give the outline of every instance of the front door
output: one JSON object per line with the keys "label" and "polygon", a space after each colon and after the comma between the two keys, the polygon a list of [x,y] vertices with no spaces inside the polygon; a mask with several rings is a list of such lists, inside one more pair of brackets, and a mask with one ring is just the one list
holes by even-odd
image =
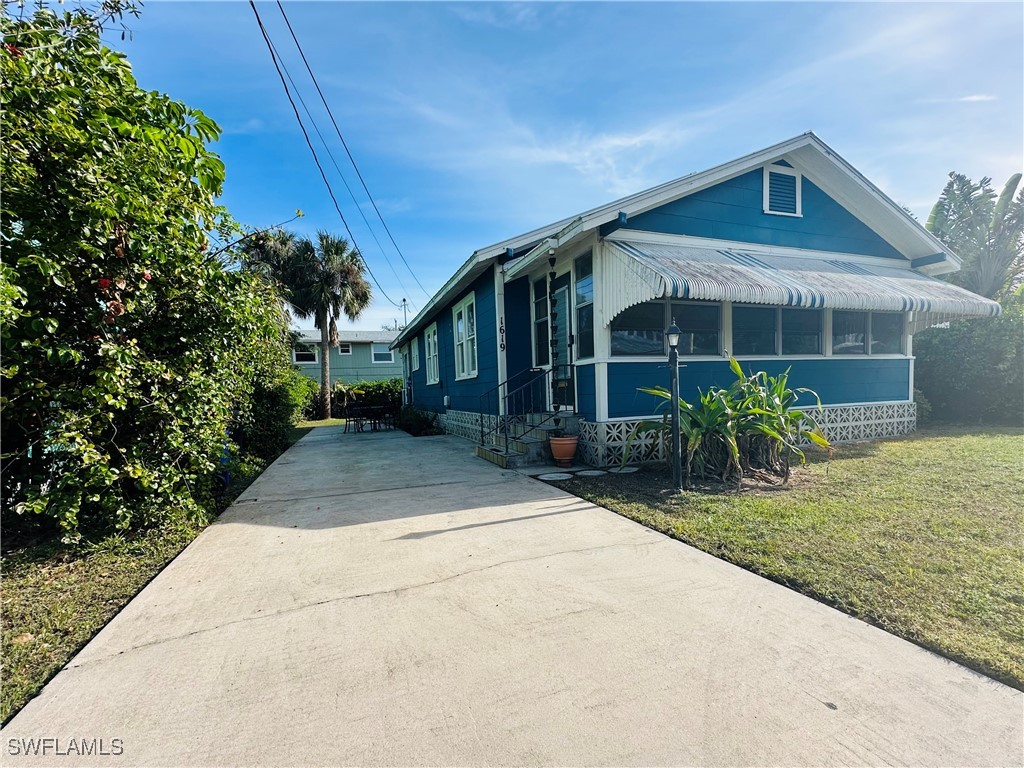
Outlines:
{"label": "front door", "polygon": [[550,317],[551,336],[552,394],[552,410],[575,410],[575,398],[571,355],[572,351],[571,313],[569,283],[569,275],[555,280]]}

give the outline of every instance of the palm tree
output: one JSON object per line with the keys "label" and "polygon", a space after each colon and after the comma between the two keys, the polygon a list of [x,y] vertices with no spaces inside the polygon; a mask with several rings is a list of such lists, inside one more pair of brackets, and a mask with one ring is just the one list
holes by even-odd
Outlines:
{"label": "palm tree", "polygon": [[950,280],[983,296],[995,298],[1015,289],[1024,273],[1024,186],[1014,197],[1022,177],[1020,173],[1012,175],[997,198],[989,177],[984,177],[978,185],[962,174],[950,172],[950,178],[927,220],[926,228],[963,259],[962,270],[949,276]]}
{"label": "palm tree", "polygon": [[294,241],[291,254],[284,264],[281,274],[282,281],[289,290],[289,299],[297,316],[304,319],[313,316],[315,326],[321,333],[321,416],[326,419],[331,416],[330,347],[338,345],[339,340],[336,320],[343,315],[351,320],[357,319],[372,299],[371,286],[364,276],[365,267],[361,256],[357,250],[350,248],[348,241],[319,230],[314,241],[304,237]]}

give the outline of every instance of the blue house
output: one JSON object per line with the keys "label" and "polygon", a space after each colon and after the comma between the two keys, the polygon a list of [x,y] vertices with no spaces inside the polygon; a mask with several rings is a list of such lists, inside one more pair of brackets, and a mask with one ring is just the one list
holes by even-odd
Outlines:
{"label": "blue house", "polygon": [[[744,368],[777,373],[791,366],[793,384],[815,389],[826,409],[820,420],[827,435],[836,442],[904,434],[915,429],[913,333],[952,318],[998,315],[1000,305],[937,278],[960,267],[960,259],[813,133],[807,133],[722,165],[670,182],[476,251],[395,339],[393,346],[402,351],[410,403],[437,414],[448,432],[492,444],[511,422],[538,423],[559,412],[565,425],[580,433],[580,458],[599,467],[618,463],[633,426],[656,411],[657,399],[638,392],[638,387],[668,385],[666,329],[674,320],[681,330],[682,398],[693,401],[701,390],[732,383],[727,357],[733,354]],[[647,455],[665,450],[656,444]]]}

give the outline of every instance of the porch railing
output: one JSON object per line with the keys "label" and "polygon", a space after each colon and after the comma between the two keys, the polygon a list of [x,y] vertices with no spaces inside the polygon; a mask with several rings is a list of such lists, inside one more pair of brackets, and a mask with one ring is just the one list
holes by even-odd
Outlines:
{"label": "porch railing", "polygon": [[[510,428],[517,423],[527,424],[529,415],[541,413],[547,414],[545,419],[530,425],[536,427],[557,419],[562,408],[570,407],[574,404],[573,370],[570,365],[547,368],[532,368],[511,377],[481,395],[479,404],[480,444],[484,445],[490,435],[502,435],[507,450]],[[495,415],[494,426],[487,427],[486,416]]]}

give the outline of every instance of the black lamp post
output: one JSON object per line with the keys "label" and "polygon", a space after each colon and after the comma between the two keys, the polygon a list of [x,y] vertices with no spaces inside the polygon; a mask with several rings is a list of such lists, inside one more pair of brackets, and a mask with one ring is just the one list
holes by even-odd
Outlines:
{"label": "black lamp post", "polygon": [[673,318],[672,324],[666,331],[669,348],[669,364],[671,379],[671,419],[672,441],[672,474],[673,488],[677,491],[681,491],[683,486],[682,467],[682,451],[680,429],[679,401],[680,395],[678,355],[678,349],[681,333]]}

